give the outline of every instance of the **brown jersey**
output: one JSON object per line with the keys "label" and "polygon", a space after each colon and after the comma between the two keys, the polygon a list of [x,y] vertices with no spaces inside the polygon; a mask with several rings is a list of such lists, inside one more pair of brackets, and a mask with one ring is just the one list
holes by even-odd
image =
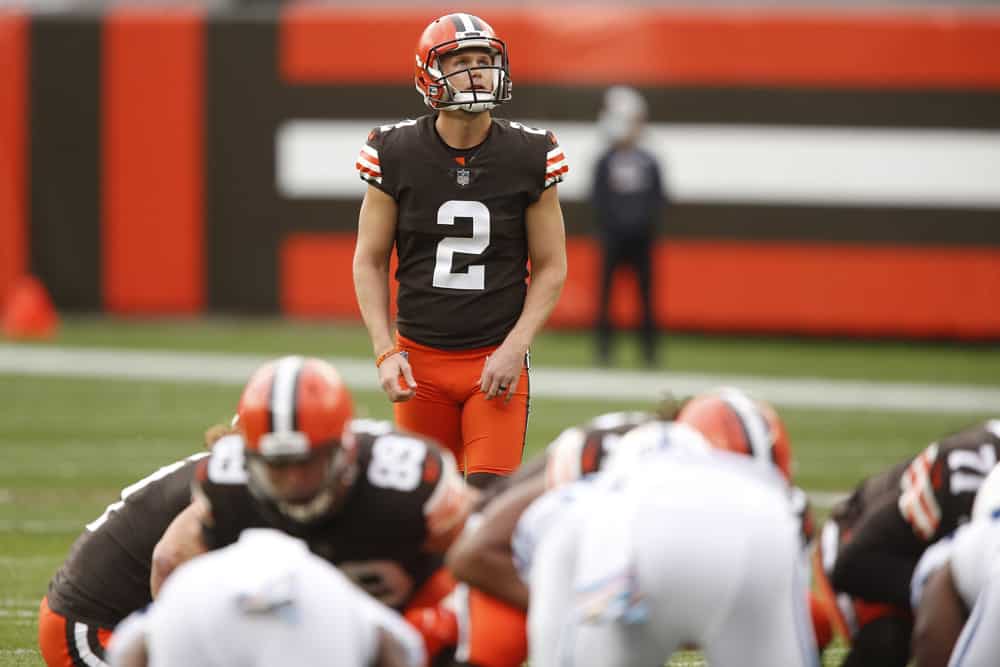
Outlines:
{"label": "brown jersey", "polygon": [[336,565],[364,589],[390,606],[402,608],[417,589],[442,565],[442,556],[425,549],[429,539],[449,531],[465,518],[470,497],[450,455],[422,437],[395,432],[385,422],[354,421],[351,428],[356,437],[357,457],[356,476],[337,511],[310,524],[296,523],[284,515],[274,503],[255,496],[248,486],[244,468],[242,444],[213,449],[212,457],[201,464],[196,474],[196,492],[209,503],[212,523],[205,526],[204,537],[208,548],[219,548],[235,542],[243,529],[254,527],[273,527],[305,540],[314,553]]}
{"label": "brown jersey", "polygon": [[831,519],[837,526],[838,551],[835,562],[830,563],[836,588],[867,600],[891,602],[907,608],[909,604],[909,584],[913,569],[927,547],[968,520],[976,493],[985,477],[996,464],[1000,455],[1000,421],[992,421],[971,427],[931,444],[915,457],[863,482],[851,497],[833,509]]}
{"label": "brown jersey", "polygon": [[553,134],[506,120],[493,119],[488,136],[480,146],[460,151],[447,146],[435,130],[435,114],[373,129],[355,165],[362,179],[391,196],[399,205],[395,241],[398,260],[396,275],[399,284],[397,326],[402,335],[418,343],[441,349],[472,349],[501,343],[520,315],[526,295],[527,253],[525,210],[549,187],[561,181],[568,168]]}
{"label": "brown jersey", "polygon": [[150,578],[152,554],[155,546],[174,518],[190,504],[192,479],[197,462],[209,455],[205,451],[163,468],[123,490],[120,500],[109,506],[103,515],[87,525],[85,532],[74,542],[67,559],[51,580],[47,596],[50,608],[58,613],[92,625],[112,628],[126,616],[151,603]]}

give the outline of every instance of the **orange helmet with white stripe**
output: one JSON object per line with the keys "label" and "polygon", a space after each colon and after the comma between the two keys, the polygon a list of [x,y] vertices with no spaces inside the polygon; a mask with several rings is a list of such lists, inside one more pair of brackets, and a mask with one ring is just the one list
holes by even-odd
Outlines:
{"label": "orange helmet with white stripe", "polygon": [[[511,87],[507,46],[496,34],[492,27],[479,17],[464,13],[453,13],[438,18],[431,22],[423,32],[417,44],[414,81],[427,106],[436,110],[451,110],[456,109],[475,113],[488,110],[511,99]],[[491,65],[479,65],[457,70],[446,75],[441,68],[441,57],[466,49],[484,49],[492,58]],[[476,70],[488,70],[492,77],[492,89],[482,90],[466,84],[472,82],[472,73]]]}
{"label": "orange helmet with white stripe", "polygon": [[715,448],[748,455],[760,461],[775,465],[787,481],[791,480],[791,446],[784,424],[772,406],[765,402],[752,399],[739,389],[724,388],[719,390],[695,396],[684,404],[675,420],[693,427],[704,435],[707,441]]}
{"label": "orange helmet with white stripe", "polygon": [[[335,479],[353,457],[353,437],[348,427],[353,414],[352,397],[333,366],[319,359],[290,356],[267,363],[256,370],[244,388],[238,407],[238,429],[244,435],[249,487],[256,495],[275,502],[283,513],[298,521],[309,521],[321,515],[332,506],[335,495]],[[323,462],[313,475],[314,481],[299,483],[300,488],[277,487],[275,471],[293,464],[309,464],[317,459]]]}

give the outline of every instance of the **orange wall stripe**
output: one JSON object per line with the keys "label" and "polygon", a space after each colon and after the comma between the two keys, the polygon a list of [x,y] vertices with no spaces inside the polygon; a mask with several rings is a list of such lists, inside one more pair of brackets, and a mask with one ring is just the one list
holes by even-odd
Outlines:
{"label": "orange wall stripe", "polygon": [[196,313],[205,306],[203,207],[203,21],[200,13],[189,12],[124,9],[112,12],[105,20],[103,38],[103,85],[102,279],[105,308],[118,313]]}
{"label": "orange wall stripe", "polygon": [[[510,46],[513,81],[517,83],[603,84],[607,83],[713,85],[995,89],[1000,87],[1000,13],[936,9],[891,12],[784,10],[670,10],[617,8],[613,12],[592,6],[486,9],[483,14]],[[296,83],[406,83],[412,80],[415,45],[420,32],[435,15],[433,9],[395,8],[352,9],[294,4],[283,12],[280,35],[280,71],[286,80]]]}
{"label": "orange wall stripe", "polygon": [[[994,302],[1000,291],[1000,248],[966,248],[835,245],[792,243],[671,241],[659,243],[655,258],[658,274],[655,305],[659,322],[678,330],[728,331],[995,339],[1000,337],[1000,314]],[[355,238],[349,234],[311,234],[290,236],[282,245],[280,263],[282,311],[295,316],[358,318],[350,268]],[[561,299],[548,323],[552,326],[591,327],[596,316],[599,291],[599,247],[592,239],[576,237],[568,240],[569,274]],[[632,277],[624,272],[613,287],[613,318],[620,326],[638,323],[638,302]]]}
{"label": "orange wall stripe", "polygon": [[24,16],[0,10],[0,304],[16,278],[28,270],[28,234],[27,229],[28,197],[26,138],[28,130],[27,98],[28,36],[28,19]]}
{"label": "orange wall stripe", "polygon": [[[279,252],[279,304],[283,314],[304,317],[330,316],[357,319],[361,318],[355,295],[352,268],[356,237],[352,234],[294,234],[287,237],[281,244]],[[395,281],[391,281],[390,303],[393,314],[397,289]],[[397,264],[394,252],[390,264],[390,276],[394,276]]]}

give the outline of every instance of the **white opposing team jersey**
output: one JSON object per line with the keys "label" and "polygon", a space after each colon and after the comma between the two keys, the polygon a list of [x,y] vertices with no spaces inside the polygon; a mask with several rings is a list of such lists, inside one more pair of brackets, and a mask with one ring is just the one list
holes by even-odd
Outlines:
{"label": "white opposing team jersey", "polygon": [[[659,454],[670,452],[682,456],[698,456],[713,451],[703,436],[685,424],[657,421],[642,422],[651,418],[648,413],[626,412],[603,415],[591,421],[585,428],[575,427],[564,430],[548,447],[547,485],[554,488],[539,498],[527,508],[518,521],[512,540],[514,562],[524,581],[528,578],[534,549],[539,539],[572,508],[578,508],[595,493],[594,489],[615,484],[615,478],[624,475],[644,461]],[[626,425],[630,429],[623,435],[604,435],[601,440],[604,455],[600,459],[600,475],[582,478],[581,462],[586,429],[612,430]]]}
{"label": "white opposing team jersey", "polygon": [[377,632],[380,627],[403,639],[413,665],[423,664],[424,656],[419,636],[391,611],[362,592],[334,567],[309,552],[304,542],[270,529],[253,529],[244,531],[236,544],[188,561],[171,576],[147,614],[144,628],[151,667],[175,665],[214,667],[227,665],[332,664],[358,666],[371,664],[378,652]]}
{"label": "white opposing team jersey", "polygon": [[537,499],[523,512],[516,525],[511,542],[514,564],[523,581],[528,584],[535,550],[539,541],[558,523],[566,520],[568,513],[574,510],[579,511],[596,493],[595,477],[589,477],[567,485],[548,491]]}
{"label": "white opposing team jersey", "polygon": [[984,520],[972,521],[962,527],[955,535],[951,552],[951,565],[953,578],[959,593],[967,608],[971,609],[990,578],[994,566],[1000,562],[1000,520]]}
{"label": "white opposing team jersey", "polygon": [[971,611],[950,657],[949,667],[994,667],[1000,663],[1000,636],[995,630],[1000,622],[1000,521],[995,518],[980,518],[962,527],[954,537],[950,563],[954,582],[960,597]]}
{"label": "white opposing team jersey", "polygon": [[663,664],[680,645],[693,642],[704,650],[711,664],[800,667],[815,664],[816,649],[805,606],[808,591],[797,564],[799,553],[798,526],[783,477],[744,455],[714,450],[704,452],[667,447],[617,470],[605,470],[589,480],[543,496],[525,512],[515,534],[515,550],[531,589],[529,640],[532,666]]}

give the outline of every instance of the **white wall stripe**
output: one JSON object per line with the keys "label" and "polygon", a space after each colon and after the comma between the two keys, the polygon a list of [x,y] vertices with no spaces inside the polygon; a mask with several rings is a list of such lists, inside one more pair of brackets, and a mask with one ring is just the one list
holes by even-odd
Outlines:
{"label": "white wall stripe", "polygon": [[294,399],[297,380],[303,363],[303,358],[297,356],[283,357],[278,361],[272,386],[271,406],[273,422],[272,427],[274,433],[289,433],[293,431],[295,411]]}
{"label": "white wall stripe", "polygon": [[[657,123],[649,126],[644,144],[666,164],[669,191],[676,201],[853,206],[892,206],[972,208],[1000,208],[1000,131],[792,127],[736,125],[686,125]],[[356,156],[357,145],[380,120],[302,120],[288,121],[276,133],[276,185],[281,195],[291,198],[360,198],[365,188],[353,172],[353,162],[343,156]],[[541,124],[555,132],[575,171],[559,193],[565,201],[583,201],[588,197],[594,163],[605,146],[595,125],[590,123],[545,121]]]}

